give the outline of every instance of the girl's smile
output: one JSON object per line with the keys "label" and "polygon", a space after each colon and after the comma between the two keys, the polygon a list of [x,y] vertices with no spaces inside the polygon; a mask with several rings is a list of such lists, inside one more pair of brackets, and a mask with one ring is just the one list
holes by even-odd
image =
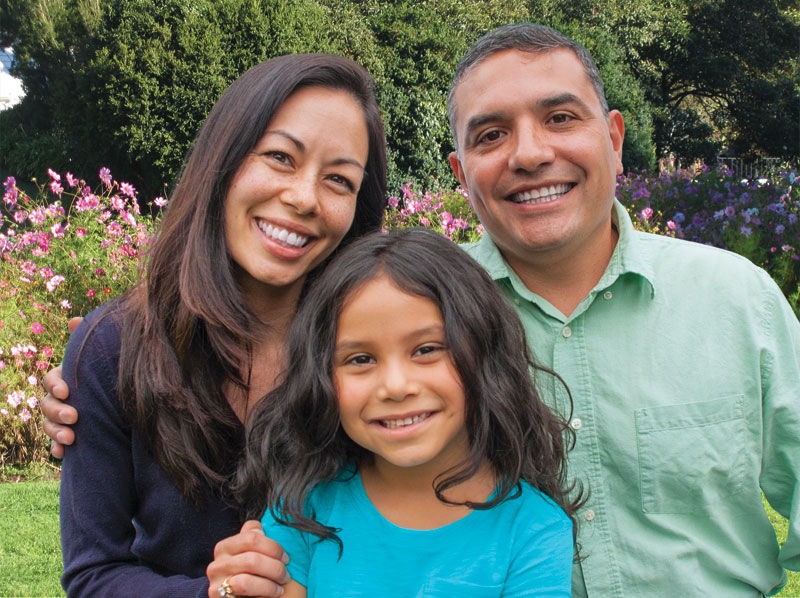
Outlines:
{"label": "girl's smile", "polygon": [[465,403],[463,388],[445,341],[444,322],[437,306],[429,299],[403,291],[385,275],[379,275],[359,288],[346,299],[338,321],[333,375],[338,395],[341,426],[353,441],[374,454],[376,467],[429,467],[434,475],[462,461],[467,455],[468,443],[464,417]]}

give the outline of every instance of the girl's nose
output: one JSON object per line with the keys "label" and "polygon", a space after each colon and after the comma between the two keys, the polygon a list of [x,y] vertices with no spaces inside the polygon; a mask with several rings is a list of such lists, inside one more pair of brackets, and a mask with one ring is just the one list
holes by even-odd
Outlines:
{"label": "girl's nose", "polygon": [[402,401],[409,397],[419,393],[419,383],[414,379],[412,369],[401,363],[388,363],[383,365],[381,382],[378,393],[381,400]]}

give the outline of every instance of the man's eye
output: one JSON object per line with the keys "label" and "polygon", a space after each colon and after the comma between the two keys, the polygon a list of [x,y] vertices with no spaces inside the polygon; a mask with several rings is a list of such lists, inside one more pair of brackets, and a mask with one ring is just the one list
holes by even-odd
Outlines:
{"label": "man's eye", "polygon": [[478,138],[478,143],[490,142],[495,141],[500,138],[501,132],[497,130],[493,130],[486,133],[482,135]]}
{"label": "man's eye", "polygon": [[552,122],[556,124],[564,124],[572,120],[571,116],[567,114],[557,114],[552,117]]}

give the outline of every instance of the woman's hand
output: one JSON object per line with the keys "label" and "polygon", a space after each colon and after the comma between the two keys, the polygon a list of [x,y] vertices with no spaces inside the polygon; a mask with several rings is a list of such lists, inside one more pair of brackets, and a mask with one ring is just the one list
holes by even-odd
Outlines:
{"label": "woman's hand", "polygon": [[226,579],[233,594],[238,597],[245,596],[263,598],[271,598],[282,596],[284,592],[283,585],[291,580],[285,565],[289,559],[280,545],[265,536],[260,522],[253,520],[245,522],[238,534],[218,542],[214,551],[214,560],[209,565],[206,572],[209,582],[208,598],[220,598],[219,589]]}
{"label": "woman's hand", "polygon": [[[63,403],[69,396],[69,389],[62,377],[62,370],[60,365],[50,370],[44,377],[43,385],[47,393],[40,405],[44,417],[43,428],[45,433],[52,439],[51,446],[51,454],[56,458],[63,458],[65,445],[71,445],[74,441],[74,433],[70,426],[76,423],[78,415],[76,410],[72,407]],[[84,318],[77,317],[69,320],[68,325],[71,334]]]}

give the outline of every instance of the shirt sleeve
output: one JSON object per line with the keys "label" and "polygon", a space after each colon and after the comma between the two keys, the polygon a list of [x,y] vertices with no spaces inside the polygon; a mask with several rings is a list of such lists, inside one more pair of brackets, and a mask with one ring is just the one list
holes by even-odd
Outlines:
{"label": "shirt sleeve", "polygon": [[262,525],[265,535],[280,544],[289,556],[289,561],[287,568],[293,580],[307,588],[311,557],[310,544],[306,533],[276,521],[268,508],[262,519]]}
{"label": "shirt sleeve", "polygon": [[119,349],[119,335],[111,315],[92,328],[95,318],[88,317],[71,336],[63,363],[64,378],[70,389],[70,403],[78,409],[79,419],[75,426],[76,438],[74,445],[66,447],[61,479],[60,512],[64,572],[61,583],[69,596],[115,597],[120,598],[145,596],[149,598],[186,597],[207,598],[208,582],[206,578],[191,578],[183,575],[163,576],[138,562],[131,549],[136,534],[133,521],[137,501],[131,449],[131,429],[120,410],[115,390]]}
{"label": "shirt sleeve", "polygon": [[766,349],[762,351],[763,457],[760,485],[771,506],[789,520],[788,538],[779,552],[779,564],[785,568],[796,571],[800,569],[800,323],[774,282],[768,290],[767,309],[765,313]]}
{"label": "shirt sleeve", "polygon": [[532,526],[515,541],[515,553],[503,589],[502,598],[522,597],[569,598],[572,594],[572,568],[574,552],[574,542],[571,522],[563,512],[543,526],[539,524]]}

